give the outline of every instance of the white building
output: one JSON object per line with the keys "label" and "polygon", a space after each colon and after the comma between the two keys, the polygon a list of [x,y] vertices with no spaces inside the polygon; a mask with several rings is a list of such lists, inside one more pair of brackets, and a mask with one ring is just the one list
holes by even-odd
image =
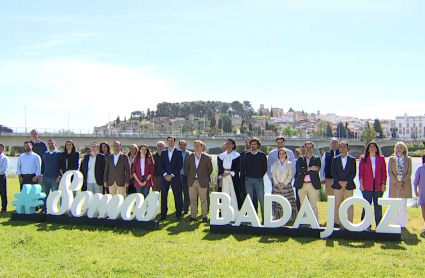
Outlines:
{"label": "white building", "polygon": [[406,114],[403,116],[396,116],[396,127],[398,130],[397,134],[399,138],[404,139],[409,139],[424,138],[425,136],[425,115],[419,116],[409,116]]}
{"label": "white building", "polygon": [[335,113],[327,113],[326,115],[320,114],[318,116],[321,121],[327,121],[331,123],[337,123],[336,117],[337,117]]}

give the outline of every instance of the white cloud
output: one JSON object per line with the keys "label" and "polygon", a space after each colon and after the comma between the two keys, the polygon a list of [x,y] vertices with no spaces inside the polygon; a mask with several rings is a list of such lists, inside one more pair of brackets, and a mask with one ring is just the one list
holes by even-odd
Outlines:
{"label": "white cloud", "polygon": [[177,81],[161,77],[153,66],[130,67],[90,62],[82,60],[53,60],[37,63],[33,63],[22,61],[13,61],[0,64],[0,76],[6,77],[0,84],[0,92],[14,92],[7,97],[10,103],[16,104],[16,108],[2,111],[0,115],[19,118],[19,121],[11,120],[10,126],[22,126],[22,117],[23,107],[26,105],[29,117],[27,121],[29,126],[40,127],[57,127],[66,128],[68,115],[70,115],[70,128],[91,128],[96,125],[101,125],[107,122],[109,112],[112,120],[119,114],[122,118],[132,111],[138,110],[155,109],[157,103],[163,101],[178,101],[178,96],[176,87]]}

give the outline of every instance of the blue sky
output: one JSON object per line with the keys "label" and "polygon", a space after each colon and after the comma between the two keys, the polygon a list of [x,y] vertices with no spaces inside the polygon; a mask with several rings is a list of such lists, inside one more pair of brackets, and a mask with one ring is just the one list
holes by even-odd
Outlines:
{"label": "blue sky", "polygon": [[290,108],[312,112],[332,113],[363,118],[390,118],[407,113],[411,115],[424,114],[425,86],[425,19],[423,15],[425,1],[419,0],[297,1],[127,1],[120,3],[113,1],[8,1],[2,3],[0,11],[0,92],[4,103],[0,111],[0,123],[12,127],[24,127],[24,111],[27,106],[27,126],[42,128],[67,128],[69,114],[70,129],[88,129],[105,123],[119,114],[122,118],[135,110],[155,109],[157,102],[168,101],[213,100],[232,101],[250,100],[256,109],[262,104],[275,107]]}

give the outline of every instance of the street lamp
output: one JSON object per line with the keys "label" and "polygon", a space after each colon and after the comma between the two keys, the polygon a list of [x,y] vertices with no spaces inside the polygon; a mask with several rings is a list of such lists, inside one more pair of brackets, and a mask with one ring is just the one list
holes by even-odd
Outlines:
{"label": "street lamp", "polygon": [[70,115],[68,115],[68,132],[70,132],[69,125],[69,119]]}
{"label": "street lamp", "polygon": [[27,129],[26,118],[26,106],[25,108],[25,133],[27,133]]}

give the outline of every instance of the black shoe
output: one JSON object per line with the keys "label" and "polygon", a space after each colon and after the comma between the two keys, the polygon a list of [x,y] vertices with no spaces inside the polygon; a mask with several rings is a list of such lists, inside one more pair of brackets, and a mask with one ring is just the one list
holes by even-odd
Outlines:
{"label": "black shoe", "polygon": [[189,221],[192,222],[196,221],[196,218],[192,217],[190,217]]}
{"label": "black shoe", "polygon": [[166,217],[165,216],[161,216],[160,221],[162,221],[166,220]]}
{"label": "black shoe", "polygon": [[207,223],[208,223],[208,218],[204,218],[203,217],[202,222]]}

